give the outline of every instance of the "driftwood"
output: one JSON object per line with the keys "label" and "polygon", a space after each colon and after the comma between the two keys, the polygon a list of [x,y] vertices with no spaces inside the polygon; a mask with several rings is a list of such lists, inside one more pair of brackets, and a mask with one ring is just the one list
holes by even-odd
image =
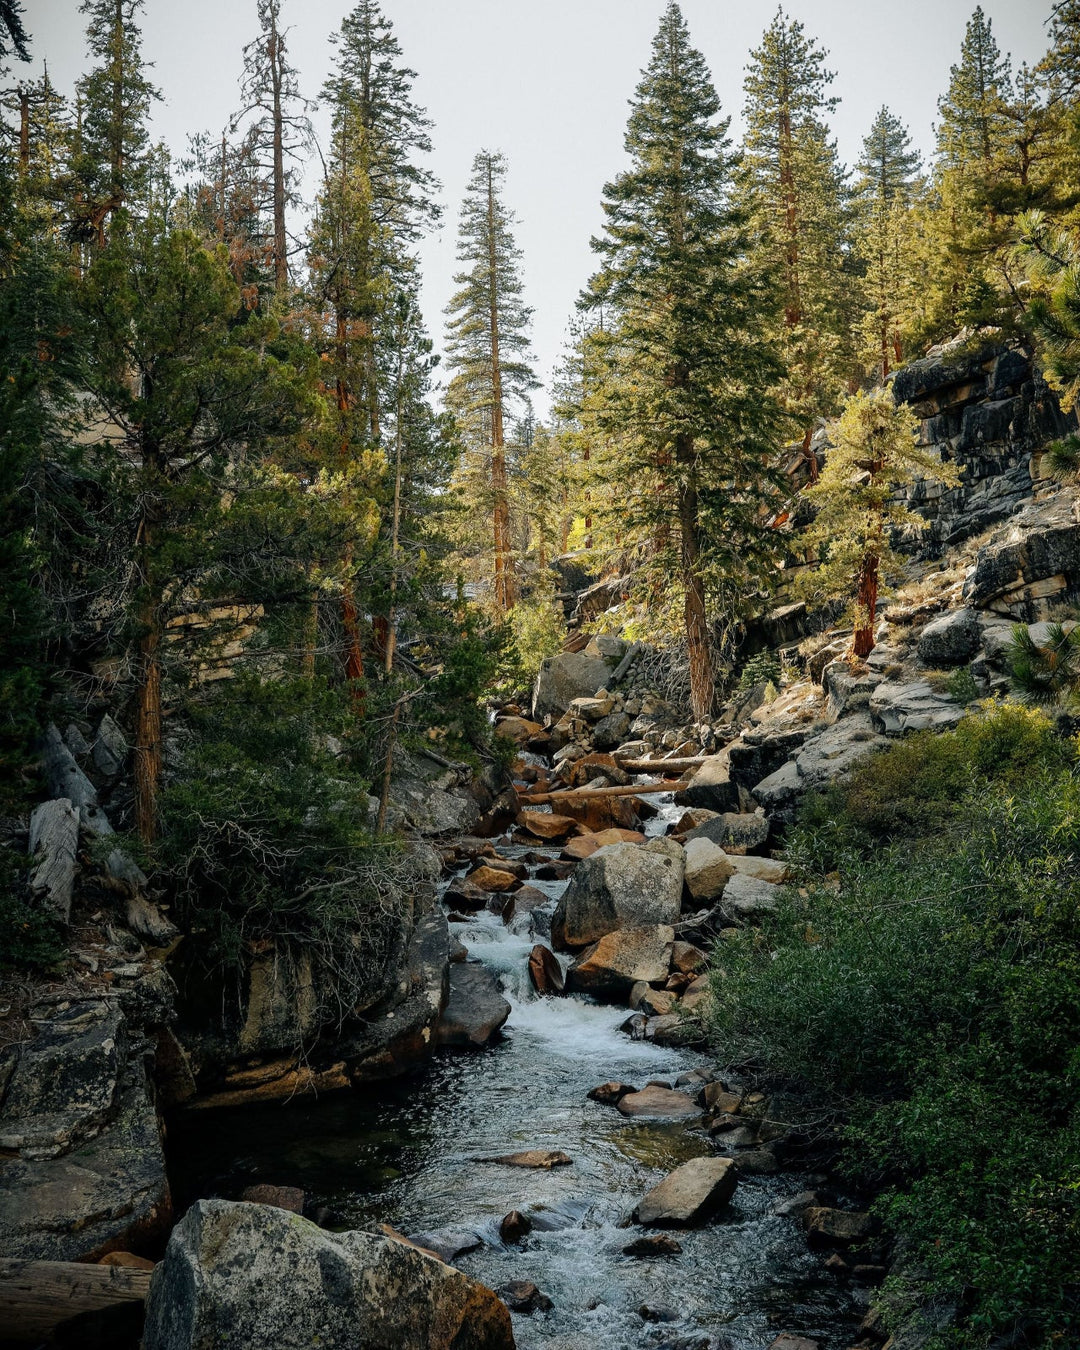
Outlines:
{"label": "driftwood", "polygon": [[54,1344],[85,1347],[113,1345],[139,1336],[152,1273],[123,1266],[0,1259],[0,1332],[5,1344],[38,1345],[47,1338]]}
{"label": "driftwood", "polygon": [[77,852],[79,829],[79,813],[68,798],[57,798],[35,807],[31,817],[29,847],[35,861],[35,867],[31,877],[31,889],[42,898],[43,906],[53,918],[64,924],[69,923],[77,865]]}
{"label": "driftwood", "polygon": [[679,773],[699,767],[715,756],[703,755],[666,759],[632,759],[616,760],[620,768],[627,772],[638,773],[649,773],[658,772]]}
{"label": "driftwood", "polygon": [[616,786],[601,788],[584,788],[523,795],[519,795],[519,799],[523,806],[550,804],[554,806],[561,802],[597,800],[618,796],[637,796],[676,791],[684,785],[680,779],[668,782],[642,785]]}

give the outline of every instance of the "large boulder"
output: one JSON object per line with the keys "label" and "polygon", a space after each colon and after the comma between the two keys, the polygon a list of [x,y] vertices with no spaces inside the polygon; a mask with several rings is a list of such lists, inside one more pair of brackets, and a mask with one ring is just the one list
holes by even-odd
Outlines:
{"label": "large boulder", "polygon": [[754,797],[769,812],[781,818],[789,817],[797,800],[804,792],[825,787],[848,772],[859,762],[886,744],[886,738],[875,730],[870,713],[861,711],[848,714],[818,735],[807,741],[797,755],[754,787]]}
{"label": "large boulder", "polygon": [[687,839],[685,847],[685,881],[687,888],[694,899],[704,901],[714,899],[722,894],[727,883],[735,871],[732,861],[720,846],[704,836]]}
{"label": "large boulder", "polygon": [[575,698],[592,696],[607,683],[610,672],[607,664],[602,658],[581,653],[561,653],[542,662],[535,684],[533,698],[533,715],[538,721],[549,715],[558,716],[565,712]]}
{"label": "large boulder", "polygon": [[699,838],[708,839],[726,851],[733,849],[745,851],[763,846],[769,838],[769,823],[764,814],[730,812],[717,814],[690,829],[686,835],[686,842]]}
{"label": "large boulder", "polygon": [[391,785],[391,801],[399,810],[404,821],[418,834],[431,837],[449,834],[463,835],[471,833],[483,815],[479,804],[461,784],[458,770],[431,759],[421,752],[413,754],[398,750]]}
{"label": "large boulder", "polygon": [[453,963],[449,968],[449,997],[438,1026],[438,1043],[443,1046],[468,1048],[485,1046],[495,1038],[510,1015],[511,1007],[502,995],[494,975],[482,964],[472,962]]}
{"label": "large boulder", "polygon": [[978,609],[990,608],[1027,622],[1043,618],[1046,602],[1075,590],[1080,583],[1080,524],[1077,519],[1077,505],[1071,493],[1063,493],[1031,505],[1015,515],[1005,538],[981,548],[963,586],[964,601]]}
{"label": "large boulder", "polygon": [[688,1094],[653,1084],[637,1091],[622,1095],[615,1104],[623,1116],[673,1120],[700,1116],[700,1109]]}
{"label": "large boulder", "polygon": [[743,923],[759,921],[766,915],[775,913],[779,906],[780,887],[775,884],[745,874],[735,874],[726,885],[721,903],[721,909],[724,916],[732,922]]}
{"label": "large boulder", "polygon": [[969,661],[979,648],[981,635],[978,616],[973,609],[966,608],[945,613],[925,626],[918,639],[918,653],[920,661],[925,665],[934,668],[959,666]]}
{"label": "large boulder", "polygon": [[600,849],[579,864],[557,907],[553,928],[569,947],[585,946],[621,928],[640,928],[677,922],[680,913],[683,878],[682,852],[677,845],[663,849],[629,843],[617,843]]}
{"label": "large boulder", "polygon": [[671,926],[653,926],[645,928],[628,928],[607,934],[583,952],[570,967],[567,973],[567,988],[573,991],[610,997],[626,997],[637,982],[656,983],[665,980],[669,973],[674,932]]}
{"label": "large boulder", "polygon": [[686,786],[675,794],[676,804],[689,807],[702,807],[719,812],[737,812],[739,808],[739,798],[738,787],[731,777],[728,753],[723,752],[708,758],[695,772]]}
{"label": "large boulder", "polygon": [[610,751],[621,745],[629,732],[631,718],[623,712],[613,712],[599,721],[593,729],[593,744],[598,751]]}
{"label": "large boulder", "polygon": [[703,1222],[724,1208],[730,1201],[736,1187],[737,1175],[736,1165],[732,1159],[719,1157],[700,1157],[691,1160],[673,1171],[640,1201],[634,1212],[635,1221],[645,1226],[670,1227],[689,1227]]}
{"label": "large boulder", "polygon": [[366,1232],[330,1233],[296,1215],[266,1206],[212,1200],[196,1202],[172,1234],[164,1261],[155,1269],[147,1305],[144,1350],[216,1350],[225,1345],[259,1350],[387,1350],[512,1350],[514,1340],[509,1312],[491,1290],[408,1243]]}
{"label": "large boulder", "polygon": [[956,725],[966,715],[964,706],[937,692],[926,681],[896,682],[889,681],[878,686],[871,698],[870,711],[875,730],[886,735],[895,736],[922,730],[945,730]]}

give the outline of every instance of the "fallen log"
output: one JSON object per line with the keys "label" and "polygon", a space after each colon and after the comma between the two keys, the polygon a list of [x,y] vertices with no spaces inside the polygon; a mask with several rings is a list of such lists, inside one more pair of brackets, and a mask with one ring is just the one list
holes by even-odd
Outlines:
{"label": "fallen log", "polygon": [[140,1334],[152,1272],[122,1266],[6,1259],[0,1258],[0,1336],[6,1344],[40,1345],[44,1339],[59,1345],[106,1347],[136,1339]]}
{"label": "fallen log", "polygon": [[615,786],[604,788],[582,788],[527,795],[519,795],[519,801],[526,806],[553,804],[570,800],[581,801],[607,798],[615,796],[638,796],[679,790],[684,784],[680,778],[666,782],[641,785]]}
{"label": "fallen log", "polygon": [[699,767],[715,755],[703,755],[666,759],[619,759],[616,754],[616,762],[625,772],[638,773],[667,772],[679,773]]}

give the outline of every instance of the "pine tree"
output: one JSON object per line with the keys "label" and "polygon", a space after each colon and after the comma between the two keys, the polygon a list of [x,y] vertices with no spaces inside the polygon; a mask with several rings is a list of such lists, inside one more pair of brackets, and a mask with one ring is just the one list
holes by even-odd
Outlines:
{"label": "pine tree", "polygon": [[917,477],[931,477],[954,487],[960,479],[955,466],[943,463],[917,445],[918,422],[908,405],[895,405],[888,389],[850,396],[840,418],[830,429],[831,447],[818,481],[804,491],[818,514],[803,540],[817,555],[820,567],[809,573],[803,587],[818,599],[834,596],[852,599],[854,612],[853,656],[864,659],[872,650],[879,588],[900,561],[892,546],[892,537],[900,528],[925,528],[925,521],[895,497],[897,487],[914,483]]}
{"label": "pine tree", "polygon": [[77,240],[105,246],[107,221],[119,211],[133,206],[146,186],[148,171],[148,135],[146,123],[153,101],[161,96],[146,76],[141,54],[141,33],[135,22],[145,0],[83,0],[80,11],[88,16],[87,39],[91,57],[99,63],[77,85],[82,110],[76,147],[75,170],[77,185],[74,230]]}
{"label": "pine tree", "polygon": [[867,320],[881,380],[887,378],[892,364],[899,364],[903,358],[900,316],[904,309],[904,292],[907,269],[904,249],[910,208],[919,168],[919,155],[912,150],[909,132],[884,105],[864,141],[854,191],[857,211],[856,248],[865,268],[863,290],[868,311]]}
{"label": "pine tree", "polygon": [[458,288],[448,306],[447,344],[449,369],[454,372],[446,400],[458,419],[470,451],[483,459],[490,488],[494,563],[494,603],[497,614],[506,614],[514,605],[516,594],[512,549],[506,435],[507,406],[526,397],[536,383],[529,360],[529,325],[532,311],[524,303],[520,267],[521,256],[512,234],[513,218],[501,200],[507,165],[501,153],[482,150],[476,156],[460,216],[458,258],[464,269],[454,277]]}
{"label": "pine tree", "polygon": [[1011,64],[1008,56],[1002,56],[992,32],[992,23],[977,6],[966,28],[959,63],[950,68],[949,90],[938,102],[940,121],[937,128],[938,157],[945,168],[960,170],[976,167],[986,174],[1008,130],[1005,110],[1011,91]]}
{"label": "pine tree", "polygon": [[297,166],[312,147],[312,131],[307,115],[307,104],[300,94],[297,73],[286,57],[286,31],[281,28],[281,0],[258,0],[259,35],[244,47],[244,68],[241,80],[242,110],[233,121],[232,130],[250,119],[245,143],[251,161],[258,166],[268,189],[271,221],[270,242],[275,292],[281,296],[287,287],[289,246],[286,218],[286,208],[297,205]]}
{"label": "pine tree", "polygon": [[832,412],[855,370],[849,336],[853,318],[853,289],[845,269],[847,222],[844,175],[825,120],[839,101],[826,93],[834,74],[826,68],[826,53],[805,32],[804,26],[780,9],[753,53],[744,84],[746,129],[741,180],[745,197],[774,269],[781,295],[783,352],[788,369],[783,391],[785,406],[800,424],[807,452],[817,419]]}
{"label": "pine tree", "polygon": [[642,525],[660,549],[661,568],[673,561],[682,603],[682,626],[689,652],[693,713],[699,719],[709,716],[716,692],[710,625],[711,591],[733,579],[756,586],[754,560],[769,551],[767,517],[773,487],[765,467],[783,421],[770,388],[780,374],[774,348],[766,333],[774,308],[761,276],[746,260],[751,243],[743,217],[731,204],[733,158],[718,99],[703,57],[692,45],[680,8],[673,2],[666,7],[631,108],[624,144],[632,166],[604,188],[605,235],[593,243],[604,264],[590,286],[591,302],[609,305],[614,317],[605,347],[608,369],[597,407],[599,424],[621,442],[620,508],[627,522]]}
{"label": "pine tree", "polygon": [[26,31],[23,20],[24,7],[21,0],[0,0],[0,62],[6,61],[12,53],[21,61],[30,61],[29,45],[30,36]]}

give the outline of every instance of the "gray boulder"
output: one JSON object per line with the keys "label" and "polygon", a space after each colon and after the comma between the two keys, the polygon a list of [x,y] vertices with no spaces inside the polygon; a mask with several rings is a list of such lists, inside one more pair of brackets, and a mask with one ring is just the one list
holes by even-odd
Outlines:
{"label": "gray boulder", "polygon": [[978,609],[991,608],[1029,622],[1043,617],[1040,607],[1046,600],[1075,588],[1080,581],[1080,525],[1077,521],[1076,506],[1071,494],[1063,493],[1032,504],[1015,516],[1005,538],[979,550],[975,563],[965,579],[963,594],[966,602]]}
{"label": "gray boulder", "polygon": [[459,784],[459,770],[431,759],[422,753],[411,754],[399,751],[396,757],[391,786],[391,800],[406,823],[418,834],[430,837],[448,834],[469,834],[483,814],[477,801]]}
{"label": "gray boulder", "polygon": [[723,752],[707,759],[695,772],[685,787],[675,794],[676,804],[692,807],[702,807],[719,812],[737,812],[739,808],[739,796],[737,784],[731,778],[728,755]]}
{"label": "gray boulder", "polygon": [[553,927],[567,945],[573,947],[585,946],[618,929],[676,923],[680,914],[683,879],[682,851],[677,844],[663,851],[628,843],[619,843],[602,848],[578,865],[557,907]]}
{"label": "gray boulder", "polygon": [[593,743],[595,748],[600,751],[612,750],[620,746],[629,732],[630,724],[630,718],[623,712],[615,712],[601,719],[596,725],[593,732]]}
{"label": "gray boulder", "polygon": [[747,850],[763,846],[769,838],[769,822],[763,814],[729,812],[717,815],[687,832],[686,841],[697,838],[707,839],[724,849],[737,848]]}
{"label": "gray boulder", "polygon": [[690,894],[695,900],[704,901],[711,900],[722,894],[734,871],[732,861],[719,845],[707,838],[700,837],[687,840],[685,848],[685,882]]}
{"label": "gray boulder", "polygon": [[956,725],[965,715],[964,707],[936,691],[925,680],[905,683],[885,682],[878,687],[871,698],[870,711],[875,730],[890,737],[921,730],[944,730]]}
{"label": "gray boulder", "polygon": [[640,1201],[634,1212],[635,1221],[645,1226],[670,1227],[689,1227],[702,1223],[725,1207],[733,1196],[737,1181],[737,1171],[733,1159],[718,1157],[698,1157],[684,1164],[668,1175]]}
{"label": "gray boulder", "polygon": [[155,1269],[147,1305],[144,1350],[217,1350],[224,1345],[263,1350],[387,1350],[513,1350],[514,1340],[509,1312],[492,1291],[405,1242],[365,1232],[329,1233],[299,1216],[268,1206],[211,1200],[197,1202],[173,1232],[163,1262]]}
{"label": "gray boulder", "polygon": [[98,772],[108,778],[114,778],[122,771],[126,762],[128,751],[126,740],[119,726],[109,714],[105,714],[102,718],[97,730],[93,750],[93,760]]}
{"label": "gray boulder", "polygon": [[923,664],[935,668],[959,666],[969,661],[979,648],[981,635],[977,613],[972,609],[967,608],[943,614],[924,627],[918,639],[918,655]]}
{"label": "gray boulder", "polygon": [[581,653],[561,653],[542,662],[534,688],[533,701],[533,717],[538,721],[549,715],[559,716],[568,709],[573,699],[592,696],[607,683],[610,673],[608,665],[602,658]]}
{"label": "gray boulder", "polygon": [[778,908],[780,888],[774,883],[744,874],[736,874],[730,879],[725,888],[721,903],[721,911],[728,920],[739,923],[759,921],[764,915],[776,912]]}
{"label": "gray boulder", "polygon": [[484,965],[474,962],[452,963],[449,968],[449,997],[438,1026],[438,1043],[443,1046],[466,1048],[482,1047],[495,1038],[510,1015],[511,1007],[502,995],[494,975]]}

